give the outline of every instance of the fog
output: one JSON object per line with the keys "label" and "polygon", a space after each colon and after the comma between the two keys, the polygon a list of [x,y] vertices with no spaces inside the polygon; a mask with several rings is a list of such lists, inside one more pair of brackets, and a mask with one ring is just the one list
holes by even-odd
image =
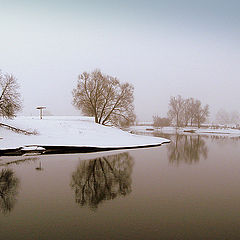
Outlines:
{"label": "fog", "polygon": [[234,0],[222,1],[108,1],[0,1],[0,69],[4,72],[12,73],[18,79],[24,103],[24,108],[21,114],[28,115],[38,115],[36,107],[40,105],[46,106],[48,111],[55,115],[75,115],[80,113],[71,105],[72,97],[71,91],[75,87],[78,75],[84,71],[91,71],[97,68],[110,75],[118,77],[120,81],[133,83],[135,89],[135,107],[138,120],[143,121],[150,121],[154,114],[166,116],[168,109],[169,98],[179,94],[185,97],[193,97],[201,100],[203,104],[209,104],[211,119],[220,108],[230,111],[240,110],[239,92],[240,86],[239,75],[240,43],[240,3]]}

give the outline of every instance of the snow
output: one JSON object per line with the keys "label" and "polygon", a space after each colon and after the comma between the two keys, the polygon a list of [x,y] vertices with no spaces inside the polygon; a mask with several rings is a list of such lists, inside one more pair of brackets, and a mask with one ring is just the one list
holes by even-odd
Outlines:
{"label": "snow", "polygon": [[13,149],[25,146],[26,149],[31,147],[31,150],[35,150],[39,146],[77,146],[100,147],[132,147],[154,145],[159,145],[170,141],[168,139],[145,136],[134,135],[114,127],[108,127],[94,123],[93,118],[86,117],[64,116],[57,117],[53,116],[43,117],[42,121],[36,117],[17,117],[12,120],[1,119],[1,122],[27,131],[37,131],[39,135],[23,135],[4,128],[0,128],[0,149]]}
{"label": "snow", "polygon": [[29,151],[45,151],[46,149],[42,147],[36,146],[25,146],[24,148],[23,146],[21,150],[24,151],[28,152]]}
{"label": "snow", "polygon": [[[240,136],[240,131],[239,129],[225,128],[224,127],[216,129],[217,128],[200,128],[192,127],[178,128],[172,127],[154,128],[152,126],[153,130],[152,132],[157,132],[169,134],[176,134],[174,133],[183,134],[190,134],[209,135],[215,135],[234,136]],[[134,126],[129,129],[134,132],[144,133],[149,132],[148,129],[152,128],[148,126]]]}

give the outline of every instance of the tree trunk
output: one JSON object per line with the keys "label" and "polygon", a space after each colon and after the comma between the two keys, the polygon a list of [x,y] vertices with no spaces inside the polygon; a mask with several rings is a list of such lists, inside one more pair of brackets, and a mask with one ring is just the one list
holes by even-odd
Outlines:
{"label": "tree trunk", "polygon": [[95,115],[95,123],[99,123],[98,120],[98,118],[96,114]]}
{"label": "tree trunk", "polygon": [[198,121],[198,128],[200,128],[200,124],[201,126],[199,119]]}

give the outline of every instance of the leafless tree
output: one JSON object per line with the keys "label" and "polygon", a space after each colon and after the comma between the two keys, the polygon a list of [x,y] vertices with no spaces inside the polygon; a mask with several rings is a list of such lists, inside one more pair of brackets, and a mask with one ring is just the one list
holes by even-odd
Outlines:
{"label": "leafless tree", "polygon": [[170,98],[169,107],[168,116],[171,120],[173,123],[174,121],[177,127],[181,126],[183,122],[184,108],[185,100],[179,95],[176,97],[172,97]]}
{"label": "leafless tree", "polygon": [[129,125],[135,121],[134,107],[133,103],[134,99],[133,94],[134,89],[132,85],[128,83],[121,84],[117,78],[107,75],[103,74],[100,70],[96,70],[90,73],[84,72],[78,77],[78,82],[76,88],[73,89],[73,104],[76,108],[81,110],[83,114],[94,117],[96,123],[105,125],[109,124],[118,125]]}
{"label": "leafless tree", "polygon": [[21,110],[21,99],[19,91],[19,87],[16,79],[13,75],[9,74],[2,74],[0,71],[0,115],[3,117],[9,118],[13,118],[16,114],[17,112]]}
{"label": "leafless tree", "polygon": [[195,99],[191,98],[187,98],[189,99],[184,100],[184,112],[183,114],[184,124],[186,127],[189,123],[192,126],[194,122],[194,118],[195,106]]}
{"label": "leafless tree", "polygon": [[204,108],[201,104],[201,101],[200,100],[196,100],[194,104],[194,120],[198,127],[199,129],[201,125],[201,124],[205,122],[206,121],[208,116],[209,116],[209,105],[205,105]]}

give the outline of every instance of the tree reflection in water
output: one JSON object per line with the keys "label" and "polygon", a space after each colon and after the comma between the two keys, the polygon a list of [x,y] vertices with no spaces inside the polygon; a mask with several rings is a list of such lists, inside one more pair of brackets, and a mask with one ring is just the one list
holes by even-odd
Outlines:
{"label": "tree reflection in water", "polygon": [[0,173],[0,211],[4,214],[10,213],[15,204],[16,200],[16,196],[18,193],[19,179],[15,176],[14,172],[10,169],[2,169]]}
{"label": "tree reflection in water", "polygon": [[214,142],[221,146],[225,146],[227,143],[233,145],[237,145],[239,143],[240,137],[238,136],[233,136],[235,135],[230,136],[226,134],[226,136],[220,135],[213,135],[208,137],[211,138],[212,142]]}
{"label": "tree reflection in water", "polygon": [[131,156],[127,153],[122,153],[120,154],[97,158],[92,160],[81,161],[78,166],[76,171],[72,175],[71,186],[75,193],[76,202],[82,206],[88,206],[93,210],[97,209],[98,205],[105,200],[110,200],[120,196],[125,196],[131,192],[131,177],[132,169],[134,162]]}
{"label": "tree reflection in water", "polygon": [[208,153],[208,149],[206,144],[204,140],[201,136],[197,135],[192,136],[186,135],[177,135],[179,134],[175,135],[175,139],[171,139],[172,143],[168,145],[169,158],[169,162],[177,165],[181,162],[184,162],[190,164],[194,163],[199,162],[199,161],[201,157],[205,159],[207,158]]}

